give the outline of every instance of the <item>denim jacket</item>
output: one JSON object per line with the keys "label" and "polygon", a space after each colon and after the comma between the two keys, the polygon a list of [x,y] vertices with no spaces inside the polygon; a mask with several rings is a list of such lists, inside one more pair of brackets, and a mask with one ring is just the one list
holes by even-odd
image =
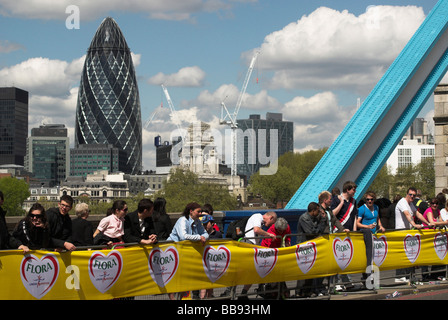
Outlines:
{"label": "denim jacket", "polygon": [[194,220],[190,217],[187,218],[183,216],[179,218],[175,224],[171,233],[167,240],[176,242],[185,240],[198,241],[200,240],[201,236],[204,236],[208,240],[209,236],[207,232],[204,228],[202,224],[199,220]]}

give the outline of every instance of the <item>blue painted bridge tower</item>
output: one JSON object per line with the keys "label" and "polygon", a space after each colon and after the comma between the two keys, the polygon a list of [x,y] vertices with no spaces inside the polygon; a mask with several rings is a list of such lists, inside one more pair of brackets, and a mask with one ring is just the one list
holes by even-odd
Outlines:
{"label": "blue painted bridge tower", "polygon": [[330,190],[336,186],[342,190],[343,183],[348,180],[354,181],[358,184],[357,197],[361,197],[372,182],[445,74],[448,68],[448,0],[440,0],[433,9],[408,43],[371,92],[359,109],[286,206],[286,209],[306,209],[309,202],[313,201],[317,202],[318,194],[324,190]]}

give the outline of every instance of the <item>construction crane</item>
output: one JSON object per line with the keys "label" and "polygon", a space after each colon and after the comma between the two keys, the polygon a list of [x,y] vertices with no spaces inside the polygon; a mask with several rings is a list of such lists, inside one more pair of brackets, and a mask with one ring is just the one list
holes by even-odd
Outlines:
{"label": "construction crane", "polygon": [[234,111],[232,115],[230,113],[224,102],[225,101],[221,102],[221,117],[220,124],[226,124],[230,126],[231,130],[231,135],[232,147],[231,154],[232,152],[231,169],[231,183],[233,188],[233,179],[237,174],[237,143],[236,130],[238,126],[237,123],[237,116],[242,103],[243,98],[247,88],[248,83],[255,65],[255,62],[259,53],[258,50],[253,57],[250,63],[249,68],[246,74],[242,89],[238,98]]}
{"label": "construction crane", "polygon": [[162,105],[159,105],[152,113],[150,116],[146,121],[143,127],[146,129],[148,129],[149,126],[155,116],[159,111],[160,109],[161,111]]}
{"label": "construction crane", "polygon": [[[161,85],[167,101],[170,109],[171,110],[171,114],[174,118],[175,115],[177,117],[176,111],[173,104],[167,89],[163,84]],[[179,132],[179,137],[180,135],[182,139],[182,143],[185,143],[184,138],[184,132],[180,125],[181,120],[180,119],[176,119],[178,120],[176,124]]]}

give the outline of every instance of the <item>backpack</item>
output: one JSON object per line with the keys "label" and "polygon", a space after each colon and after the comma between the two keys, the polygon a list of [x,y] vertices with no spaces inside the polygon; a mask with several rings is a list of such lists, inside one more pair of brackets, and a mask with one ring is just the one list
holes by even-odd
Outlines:
{"label": "backpack", "polygon": [[[229,224],[229,225],[227,229],[226,236],[226,238],[230,238],[234,240],[237,240],[243,237],[244,237],[245,233],[246,233],[245,228],[250,216],[237,220],[233,221]],[[240,234],[236,234],[236,228],[239,227],[240,229]],[[252,230],[253,228],[249,230],[246,231],[248,232]]]}

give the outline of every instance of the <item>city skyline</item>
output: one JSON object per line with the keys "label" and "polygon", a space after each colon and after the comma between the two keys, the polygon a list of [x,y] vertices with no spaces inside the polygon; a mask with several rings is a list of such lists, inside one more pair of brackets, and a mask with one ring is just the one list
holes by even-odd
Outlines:
{"label": "city skyline", "polygon": [[[311,2],[286,0],[279,3],[264,1],[185,1],[177,4],[167,2],[156,7],[155,1],[135,1],[132,6],[123,6],[115,1],[88,3],[77,1],[61,1],[51,8],[24,0],[12,3],[0,0],[1,27],[0,44],[0,75],[3,82],[0,86],[15,86],[30,92],[30,111],[29,130],[44,123],[64,123],[68,128],[72,148],[74,143],[75,110],[81,72],[88,46],[96,30],[104,18],[111,15],[120,27],[132,52],[140,91],[143,124],[157,108],[157,113],[148,129],[143,129],[143,169],[155,168],[154,136],[160,134],[165,141],[177,127],[176,121],[183,120],[180,125],[187,127],[189,121],[199,120],[225,131],[225,126],[219,126],[220,104],[223,99],[232,112],[249,63],[255,51],[259,50],[260,54],[238,117],[245,120],[251,114],[264,114],[268,112],[282,112],[285,120],[294,122],[294,151],[300,151],[328,147],[337,136],[356,110],[357,100],[363,101],[421,23],[437,1],[407,1],[403,0],[375,1],[319,1]],[[178,114],[171,118],[168,105],[160,87],[161,83],[166,84]],[[77,11],[65,11],[71,5],[79,9],[79,28],[68,29],[67,24]],[[431,98],[420,116],[430,119],[434,108]],[[31,36],[30,29],[38,33],[39,37]]]}

